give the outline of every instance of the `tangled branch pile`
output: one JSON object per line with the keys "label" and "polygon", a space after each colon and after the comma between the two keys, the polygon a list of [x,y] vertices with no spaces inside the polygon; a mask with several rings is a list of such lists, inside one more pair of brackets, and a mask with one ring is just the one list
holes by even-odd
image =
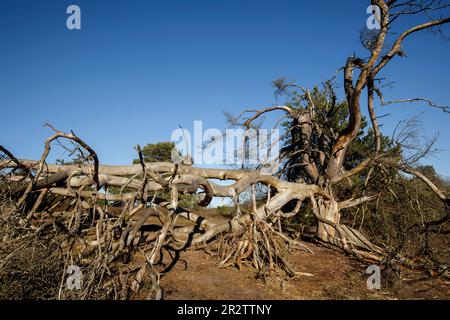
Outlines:
{"label": "tangled branch pile", "polygon": [[[151,283],[151,298],[161,298],[162,291],[159,285],[159,277],[169,270],[176,261],[176,252],[197,244],[206,244],[219,235],[228,232],[230,237],[222,238],[217,252],[223,259],[223,264],[248,260],[260,272],[273,271],[279,266],[292,276],[297,273],[283,258],[281,243],[308,250],[305,246],[295,242],[273,228],[272,223],[282,215],[287,215],[280,210],[289,202],[328,196],[318,186],[290,183],[254,171],[208,169],[197,168],[181,163],[144,163],[141,150],[137,147],[141,163],[127,166],[113,166],[101,165],[95,152],[73,133],[64,133],[55,129],[55,134],[47,139],[42,157],[39,161],[17,159],[12,153],[2,147],[3,158],[0,163],[1,172],[0,189],[4,198],[2,213],[2,262],[0,269],[3,281],[10,282],[15,269],[27,267],[21,261],[26,261],[43,270],[26,270],[36,276],[45,273],[51,283],[40,285],[53,287],[58,282],[58,290],[49,291],[52,297],[63,298],[87,298],[91,297],[126,298],[136,295],[144,283]],[[238,195],[254,188],[256,184],[266,185],[274,194],[258,207],[255,200],[253,212],[243,214],[238,206],[235,216],[229,220],[206,219],[193,209],[182,208],[178,205],[180,194],[198,194],[198,207],[208,206],[214,196],[234,198],[238,203]],[[66,139],[73,142],[73,151],[79,154],[75,164],[47,164],[46,160],[51,148],[51,142]],[[69,290],[66,285],[67,275],[63,272],[71,265],[80,266],[82,273],[82,290]],[[215,184],[209,179],[234,180],[234,184],[227,186]],[[17,296],[27,296],[27,292],[18,292]],[[28,285],[17,279],[22,286]],[[169,192],[169,199],[163,196]]]}
{"label": "tangled branch pile", "polygon": [[[341,210],[372,199],[368,197],[337,202],[327,190],[317,185],[284,181],[256,170],[252,171],[196,168],[188,164],[163,162],[144,162],[141,149],[137,146],[140,163],[126,166],[100,165],[95,151],[73,133],[63,133],[53,128],[56,134],[47,139],[40,161],[18,159],[8,150],[0,146],[3,156],[0,162],[1,219],[0,280],[6,292],[0,292],[3,297],[29,298],[40,297],[67,299],[99,298],[126,299],[141,296],[145,290],[145,298],[160,299],[163,294],[159,284],[160,277],[170,270],[177,261],[180,251],[192,246],[211,247],[219,258],[220,266],[240,266],[244,264],[253,266],[261,277],[283,270],[288,276],[312,276],[295,270],[286,260],[286,253],[293,249],[312,251],[302,243],[288,237],[281,228],[280,219],[288,219],[300,213],[304,202],[309,203],[318,222],[317,235],[318,239],[363,259],[380,262],[386,255],[383,249],[371,243],[361,232],[333,220],[332,216]],[[209,205],[213,197],[231,197],[236,205],[234,214],[228,219],[205,218],[198,209]],[[78,152],[77,160],[72,163],[50,164],[46,162],[53,140],[61,143],[59,139],[66,139],[73,143],[72,153]],[[80,290],[71,290],[72,275],[65,274],[73,265],[81,271]],[[198,202],[194,209],[184,208],[179,205],[179,199],[184,194],[195,195]],[[239,202],[239,194],[251,194],[251,210],[243,210]],[[267,193],[262,202],[256,198],[256,185],[264,187]],[[232,180],[233,184],[225,186],[214,183],[211,179]]]}

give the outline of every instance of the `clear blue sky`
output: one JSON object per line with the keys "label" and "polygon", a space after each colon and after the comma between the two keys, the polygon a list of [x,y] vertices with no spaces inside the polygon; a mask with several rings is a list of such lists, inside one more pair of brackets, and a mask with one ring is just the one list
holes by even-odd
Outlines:
{"label": "clear blue sky", "polygon": [[[206,128],[225,128],[224,109],[236,113],[246,108],[268,106],[281,102],[274,97],[270,81],[281,76],[290,77],[309,87],[331,77],[353,52],[362,52],[358,43],[358,31],[365,26],[367,1],[284,1],[187,0],[171,1],[42,0],[38,1],[0,0],[0,142],[21,158],[39,158],[44,140],[52,133],[41,125],[48,121],[63,131],[72,129],[98,152],[101,162],[112,164],[129,163],[135,156],[132,145],[169,140],[171,132],[180,124],[187,129],[192,128],[193,120],[202,120]],[[383,74],[396,82],[395,87],[384,92],[387,99],[423,96],[445,105],[450,104],[450,44],[429,33],[421,33],[405,43],[408,59],[396,58]],[[426,110],[423,119],[424,135],[439,134],[437,147],[443,149],[437,157],[424,161],[435,165],[439,173],[450,177],[450,116],[422,105],[404,105],[387,107],[377,107],[379,114],[390,113],[390,117],[383,118],[383,132],[390,133],[397,122]],[[71,4],[80,5],[82,13],[82,30],[69,31],[66,27],[66,7]],[[61,157],[60,149],[50,159]]]}

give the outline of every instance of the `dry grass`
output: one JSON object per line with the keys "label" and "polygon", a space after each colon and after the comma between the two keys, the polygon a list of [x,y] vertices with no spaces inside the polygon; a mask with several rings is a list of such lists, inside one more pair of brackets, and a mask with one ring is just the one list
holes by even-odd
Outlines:
{"label": "dry grass", "polygon": [[19,214],[12,203],[3,196],[0,200],[0,237],[2,240],[0,243],[0,299],[55,299],[60,283],[64,264],[61,247],[61,243],[65,240],[66,236],[60,233],[56,230],[51,229],[44,234],[37,234],[35,230],[25,226]]}

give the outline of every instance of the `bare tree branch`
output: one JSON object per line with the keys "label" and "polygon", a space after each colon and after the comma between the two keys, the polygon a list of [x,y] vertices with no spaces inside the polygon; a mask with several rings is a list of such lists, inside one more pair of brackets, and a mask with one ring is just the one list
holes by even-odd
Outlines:
{"label": "bare tree branch", "polygon": [[412,174],[419,178],[437,195],[446,205],[450,205],[450,198],[445,195],[435,184],[419,171],[411,167],[407,166],[403,166],[399,168],[406,173]]}

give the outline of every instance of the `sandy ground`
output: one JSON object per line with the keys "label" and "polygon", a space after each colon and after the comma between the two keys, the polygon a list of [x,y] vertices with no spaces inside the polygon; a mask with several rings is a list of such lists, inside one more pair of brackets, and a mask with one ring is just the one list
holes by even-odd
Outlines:
{"label": "sandy ground", "polygon": [[282,299],[286,300],[317,299],[450,299],[450,283],[439,278],[429,278],[422,280],[424,274],[412,271],[405,271],[402,280],[386,285],[383,280],[381,290],[368,290],[366,282],[368,275],[364,274],[367,267],[335,251],[319,246],[308,244],[315,254],[297,251],[290,255],[289,261],[296,267],[297,271],[312,273],[312,277],[304,276],[288,279],[278,276],[271,276],[265,279],[257,279],[254,271],[247,266],[240,270],[236,268],[219,268],[214,257],[202,251],[195,251],[191,250],[181,253],[180,259],[169,273],[162,278],[161,283],[164,290],[164,299],[170,300],[181,299],[217,299],[221,300],[238,299],[248,300],[257,299]]}

